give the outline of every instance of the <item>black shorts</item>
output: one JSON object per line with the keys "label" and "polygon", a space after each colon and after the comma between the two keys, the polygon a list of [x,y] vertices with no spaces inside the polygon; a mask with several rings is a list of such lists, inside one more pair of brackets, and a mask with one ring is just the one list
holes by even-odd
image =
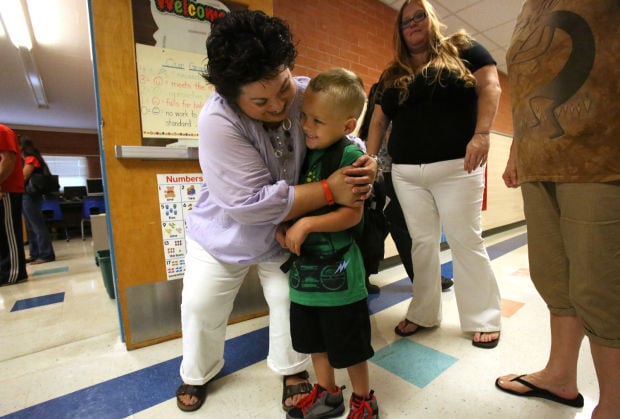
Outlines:
{"label": "black shorts", "polygon": [[369,359],[375,354],[371,345],[371,330],[368,309],[367,300],[363,299],[355,303],[343,306],[329,307],[322,307],[306,306],[291,302],[290,318],[292,343],[294,349],[298,352],[307,354],[316,353],[327,353],[330,364],[335,368],[347,368]]}

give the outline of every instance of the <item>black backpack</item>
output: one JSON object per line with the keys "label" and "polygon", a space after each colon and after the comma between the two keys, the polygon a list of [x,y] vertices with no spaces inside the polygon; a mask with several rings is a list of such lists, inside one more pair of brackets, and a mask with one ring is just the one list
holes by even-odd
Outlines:
{"label": "black backpack", "polygon": [[40,167],[35,169],[32,173],[25,185],[25,192],[32,195],[42,195],[51,194],[59,191],[60,187],[58,180],[58,176],[51,174],[47,164],[43,163]]}
{"label": "black backpack", "polygon": [[[384,259],[384,242],[387,236],[388,232],[387,222],[383,211],[386,201],[386,189],[382,174],[378,174],[373,186],[373,192],[371,197],[365,201],[364,205],[363,220],[363,227],[362,232],[355,235],[356,241],[363,256],[366,275],[374,274],[378,273],[379,267],[379,263]],[[346,146],[353,143],[345,137],[325,150],[322,160],[321,167],[321,178],[326,179],[332,173],[339,168],[343,153]]]}

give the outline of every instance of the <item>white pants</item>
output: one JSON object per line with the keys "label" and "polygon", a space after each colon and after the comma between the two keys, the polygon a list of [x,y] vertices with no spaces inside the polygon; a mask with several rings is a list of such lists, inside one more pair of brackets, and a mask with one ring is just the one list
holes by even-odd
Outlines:
{"label": "white pants", "polygon": [[462,330],[466,332],[484,332],[500,330],[501,306],[499,291],[481,235],[481,209],[484,186],[484,168],[480,168],[468,174],[463,168],[464,158],[428,164],[418,165],[393,164],[392,177],[395,191],[400,202],[412,241],[412,255],[415,277],[413,284],[413,298],[410,303],[406,318],[419,325],[426,327],[438,326],[441,321],[441,273],[440,254],[441,224],[451,249],[454,272],[454,288]]}
{"label": "white pants", "polygon": [[[183,285],[181,311],[183,342],[183,358],[180,369],[181,378],[185,384],[202,385],[214,377],[224,366],[224,348],[226,327],[237,294],[248,271],[250,266],[224,263],[214,258],[197,243],[187,239],[186,268]],[[278,268],[286,260],[286,256],[257,265],[264,296],[269,308],[269,350],[267,360],[268,366],[275,372],[282,375],[288,375],[303,371],[311,365],[309,356],[295,352],[291,344],[289,313],[290,308],[288,276]]]}

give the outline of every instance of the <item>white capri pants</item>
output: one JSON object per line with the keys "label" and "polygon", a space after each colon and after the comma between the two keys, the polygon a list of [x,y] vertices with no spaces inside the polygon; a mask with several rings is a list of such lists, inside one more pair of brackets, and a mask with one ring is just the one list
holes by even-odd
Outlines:
{"label": "white capri pants", "polygon": [[412,287],[413,295],[406,316],[408,320],[425,327],[439,326],[441,319],[441,281],[440,244],[442,224],[452,255],[454,274],[454,288],[462,331],[467,332],[487,332],[500,330],[501,316],[501,301],[498,286],[481,235],[481,209],[484,186],[484,167],[468,173],[464,169],[464,158],[428,164],[417,165],[403,164],[392,164],[392,175],[394,188],[401,205],[412,242],[412,255],[415,277]]}
{"label": "white capri pants", "polygon": [[[186,269],[183,281],[182,301],[181,306],[183,358],[180,369],[181,378],[185,384],[202,385],[217,375],[224,365],[224,348],[226,328],[235,298],[250,267],[246,265],[224,263],[214,258],[195,241],[187,239]],[[283,273],[279,267],[286,260],[287,254],[275,259],[257,264],[258,272],[265,299],[269,307],[269,348],[267,360],[268,366],[275,372],[281,375],[288,375],[303,371],[310,366],[310,356],[294,352],[291,341],[289,313],[290,309],[288,274]]]}

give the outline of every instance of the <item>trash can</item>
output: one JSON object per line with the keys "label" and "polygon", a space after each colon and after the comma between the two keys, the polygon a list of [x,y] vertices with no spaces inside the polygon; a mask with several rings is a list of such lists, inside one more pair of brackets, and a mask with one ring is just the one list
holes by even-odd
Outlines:
{"label": "trash can", "polygon": [[115,299],[115,294],[113,280],[113,275],[110,254],[110,250],[100,250],[96,251],[96,261],[101,270],[103,279],[104,285],[108,294],[111,299]]}

